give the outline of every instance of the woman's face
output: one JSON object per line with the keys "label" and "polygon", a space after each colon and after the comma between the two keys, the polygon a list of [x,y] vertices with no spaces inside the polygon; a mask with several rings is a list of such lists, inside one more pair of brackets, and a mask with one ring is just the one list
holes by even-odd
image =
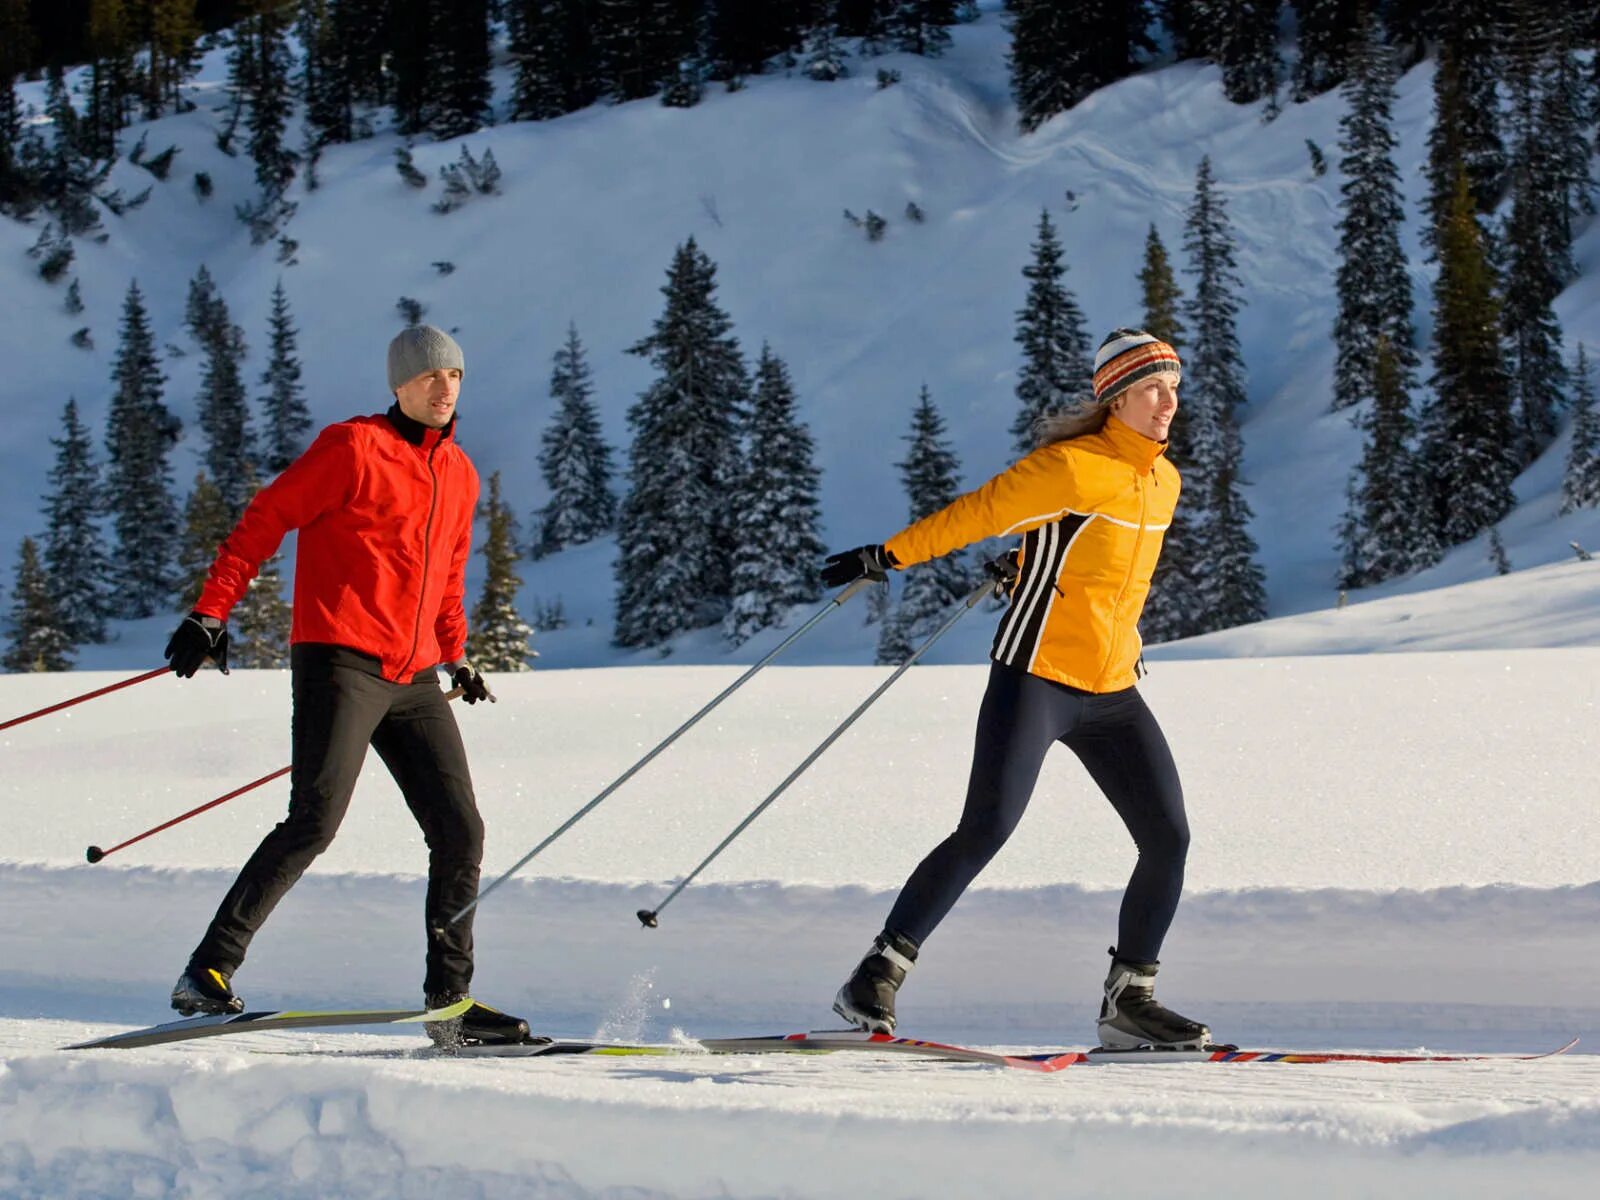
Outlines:
{"label": "woman's face", "polygon": [[1178,407],[1178,390],[1180,376],[1176,372],[1151,375],[1137,381],[1112,401],[1111,412],[1120,420],[1136,432],[1154,441],[1166,441],[1172,420]]}

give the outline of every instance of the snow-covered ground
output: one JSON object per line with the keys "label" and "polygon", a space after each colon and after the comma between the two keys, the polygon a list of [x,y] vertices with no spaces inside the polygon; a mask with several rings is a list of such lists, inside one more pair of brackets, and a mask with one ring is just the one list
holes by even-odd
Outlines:
{"label": "snow-covered ground", "polygon": [[[1164,954],[1163,996],[1230,1039],[1260,1047],[1537,1051],[1586,1036],[1563,1061],[1445,1067],[1113,1067],[1036,1078],[987,1068],[836,1056],[491,1062],[261,1053],[411,1047],[417,1035],[296,1033],[133,1052],[58,1052],[66,1042],[163,1019],[165,993],[237,865],[283,808],[284,785],[275,783],[89,867],[83,847],[110,844],[283,764],[288,681],[276,672],[157,680],[0,734],[6,834],[0,854],[0,1196],[909,1196],[1107,1194],[1565,1196],[1580,1194],[1600,1162],[1600,1023],[1600,831],[1591,816],[1600,650],[1566,649],[1163,662],[1143,685],[1182,766],[1195,834],[1188,895]],[[914,670],[646,932],[636,921],[882,677],[881,669],[772,667],[484,905],[477,991],[555,1035],[655,1040],[836,1026],[827,1004],[911,866],[956,819],[982,667]],[[1131,847],[1069,754],[1056,753],[1021,830],[926,948],[900,1004],[907,1033],[983,1045],[1085,1045]],[[500,704],[459,710],[490,834],[487,875],[504,868],[734,676],[726,667],[539,672],[497,681]],[[412,1003],[420,981],[423,848],[381,766],[370,766],[341,837],[267,924],[236,983],[254,1006]],[[0,715],[33,708],[114,678],[108,674],[0,678]]]}

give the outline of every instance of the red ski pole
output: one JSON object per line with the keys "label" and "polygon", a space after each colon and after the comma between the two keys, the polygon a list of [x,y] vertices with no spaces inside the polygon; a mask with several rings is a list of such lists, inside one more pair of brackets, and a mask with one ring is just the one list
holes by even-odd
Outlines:
{"label": "red ski pole", "polygon": [[[98,863],[108,855],[163,831],[289,773],[293,765],[284,767],[184,813],[159,825],[106,849],[91,844],[86,850],[86,859],[90,864]],[[452,701],[462,694],[462,689],[458,687],[444,694],[447,701]]]}
{"label": "red ski pole", "polygon": [[31,720],[78,704],[86,701],[157,677],[169,673],[172,668],[163,666],[142,674],[79,696],[0,723],[0,731]]}

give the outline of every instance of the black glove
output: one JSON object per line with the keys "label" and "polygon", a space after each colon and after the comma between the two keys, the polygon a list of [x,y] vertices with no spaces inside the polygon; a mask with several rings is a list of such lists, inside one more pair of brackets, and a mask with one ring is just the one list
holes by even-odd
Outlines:
{"label": "black glove", "polygon": [[822,582],[828,587],[840,587],[864,577],[876,582],[886,581],[888,571],[898,566],[897,560],[881,543],[857,547],[848,551],[827,556],[821,571]]}
{"label": "black glove", "polygon": [[467,663],[462,663],[454,666],[451,673],[452,682],[462,691],[462,697],[467,704],[471,705],[483,700],[496,702],[496,698],[489,689],[486,682],[480,672]]}
{"label": "black glove", "polygon": [[986,561],[983,565],[984,572],[991,578],[1002,584],[1008,591],[1020,574],[1019,564],[1020,548],[1013,548],[1002,555]]}
{"label": "black glove", "polygon": [[227,657],[229,637],[225,624],[214,617],[206,616],[197,612],[191,612],[174,632],[164,650],[164,655],[169,661],[173,671],[182,678],[191,678],[208,658],[213,660],[223,674],[228,674]]}

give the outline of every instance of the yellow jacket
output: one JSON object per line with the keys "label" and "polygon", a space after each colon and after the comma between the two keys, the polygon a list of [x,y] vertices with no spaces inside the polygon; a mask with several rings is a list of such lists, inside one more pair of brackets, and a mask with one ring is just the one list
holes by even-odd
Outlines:
{"label": "yellow jacket", "polygon": [[1000,621],[991,655],[994,660],[1082,690],[1104,694],[1134,685],[1142,644],[1136,627],[1181,488],[1177,469],[1164,457],[1165,445],[1141,436],[1112,415],[1103,431],[1041,447],[989,482],[895,535],[885,545],[902,568],[912,566],[989,537],[1023,534],[1019,576],[1012,588],[1010,606]]}

